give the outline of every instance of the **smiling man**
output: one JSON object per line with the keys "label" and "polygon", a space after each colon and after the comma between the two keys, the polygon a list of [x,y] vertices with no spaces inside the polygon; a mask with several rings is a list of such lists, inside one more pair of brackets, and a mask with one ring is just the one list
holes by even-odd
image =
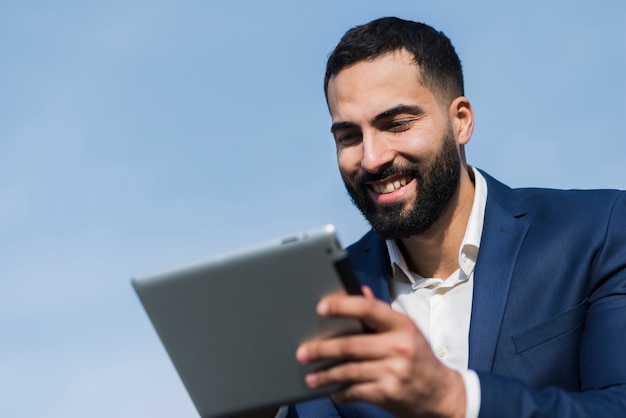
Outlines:
{"label": "smiling man", "polygon": [[472,136],[474,113],[464,91],[460,60],[446,35],[426,25],[394,18],[385,18],[348,30],[329,58],[324,81],[340,172],[351,198],[372,226],[372,231],[348,249],[356,273],[363,285],[364,297],[335,295],[319,302],[318,313],[326,317],[356,317],[374,331],[366,334],[312,341],[301,345],[296,354],[300,363],[309,364],[330,360],[333,365],[307,375],[307,384],[316,387],[339,383],[343,388],[327,398],[289,406],[288,416],[313,417],[441,416],[446,417],[537,417],[626,416],[626,361],[622,358],[626,340],[626,194],[619,191],[563,191],[539,189],[511,189],[466,163],[464,148]]}

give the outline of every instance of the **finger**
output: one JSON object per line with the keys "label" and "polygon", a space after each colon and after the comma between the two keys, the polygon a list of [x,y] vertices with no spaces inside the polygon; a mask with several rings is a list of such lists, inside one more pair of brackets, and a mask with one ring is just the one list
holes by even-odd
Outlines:
{"label": "finger", "polygon": [[305,379],[307,384],[312,388],[316,388],[331,385],[340,385],[353,384],[372,381],[376,380],[381,375],[381,371],[385,369],[382,361],[372,361],[370,362],[348,362],[336,365],[327,369],[317,371],[308,373]]}
{"label": "finger", "polygon": [[375,296],[373,292],[369,286],[364,285],[360,287],[363,294],[363,298],[364,297],[367,299],[375,299]]}
{"label": "finger", "polygon": [[381,405],[384,400],[383,392],[379,383],[374,381],[368,381],[356,384],[345,386],[331,394],[331,399],[336,403],[342,403],[367,400],[368,402]]}
{"label": "finger", "polygon": [[389,344],[392,342],[389,337],[378,334],[360,334],[327,339],[313,340],[309,341],[301,345],[296,352],[297,359],[303,364],[308,364],[319,361],[348,360],[358,359],[361,360],[369,360],[382,358],[388,355],[389,351]]}
{"label": "finger", "polygon": [[321,300],[317,307],[317,311],[320,316],[327,317],[349,317],[356,318],[362,321],[365,326],[374,331],[381,332],[400,327],[412,326],[413,322],[404,315],[392,310],[391,306],[385,302],[370,297],[370,290],[366,290],[366,297],[361,296],[333,295],[325,298]]}

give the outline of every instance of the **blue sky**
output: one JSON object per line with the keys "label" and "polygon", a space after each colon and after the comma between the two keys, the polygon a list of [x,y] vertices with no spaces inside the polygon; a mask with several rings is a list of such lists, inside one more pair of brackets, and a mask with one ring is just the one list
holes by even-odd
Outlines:
{"label": "blue sky", "polygon": [[450,36],[463,62],[466,76],[466,94],[473,103],[477,120],[474,136],[467,149],[468,161],[513,186],[541,186],[567,188],[626,188],[624,117],[626,109],[626,4],[617,0],[597,2],[569,1],[329,1],[301,2],[283,1],[219,1],[0,2],[0,383],[0,416],[45,418],[104,417],[197,417],[194,409],[131,288],[130,277],[328,223],[335,223],[346,245],[368,229],[350,203],[338,177],[321,83],[326,57],[347,28],[390,14],[429,23]]}

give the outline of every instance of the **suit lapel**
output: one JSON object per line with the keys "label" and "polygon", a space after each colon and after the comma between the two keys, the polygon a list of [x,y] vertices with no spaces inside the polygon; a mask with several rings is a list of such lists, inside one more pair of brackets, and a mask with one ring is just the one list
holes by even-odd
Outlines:
{"label": "suit lapel", "polygon": [[348,250],[354,271],[361,283],[371,288],[377,298],[390,303],[390,295],[387,278],[387,269],[389,264],[386,243],[371,231],[360,240],[348,248]]}
{"label": "suit lapel", "polygon": [[530,224],[523,218],[525,213],[516,195],[511,189],[483,173],[487,181],[488,193],[484,223],[479,254],[474,275],[474,286],[469,338],[469,368],[480,371],[491,371],[494,359],[504,313],[514,269],[521,246]]}

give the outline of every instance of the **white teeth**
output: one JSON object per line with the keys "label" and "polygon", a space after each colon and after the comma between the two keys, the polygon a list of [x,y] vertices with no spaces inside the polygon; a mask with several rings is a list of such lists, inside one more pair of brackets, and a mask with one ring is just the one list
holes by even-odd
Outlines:
{"label": "white teeth", "polygon": [[393,182],[391,182],[380,184],[373,184],[372,187],[374,191],[381,194],[385,194],[390,193],[406,185],[410,181],[406,178],[402,178]]}

